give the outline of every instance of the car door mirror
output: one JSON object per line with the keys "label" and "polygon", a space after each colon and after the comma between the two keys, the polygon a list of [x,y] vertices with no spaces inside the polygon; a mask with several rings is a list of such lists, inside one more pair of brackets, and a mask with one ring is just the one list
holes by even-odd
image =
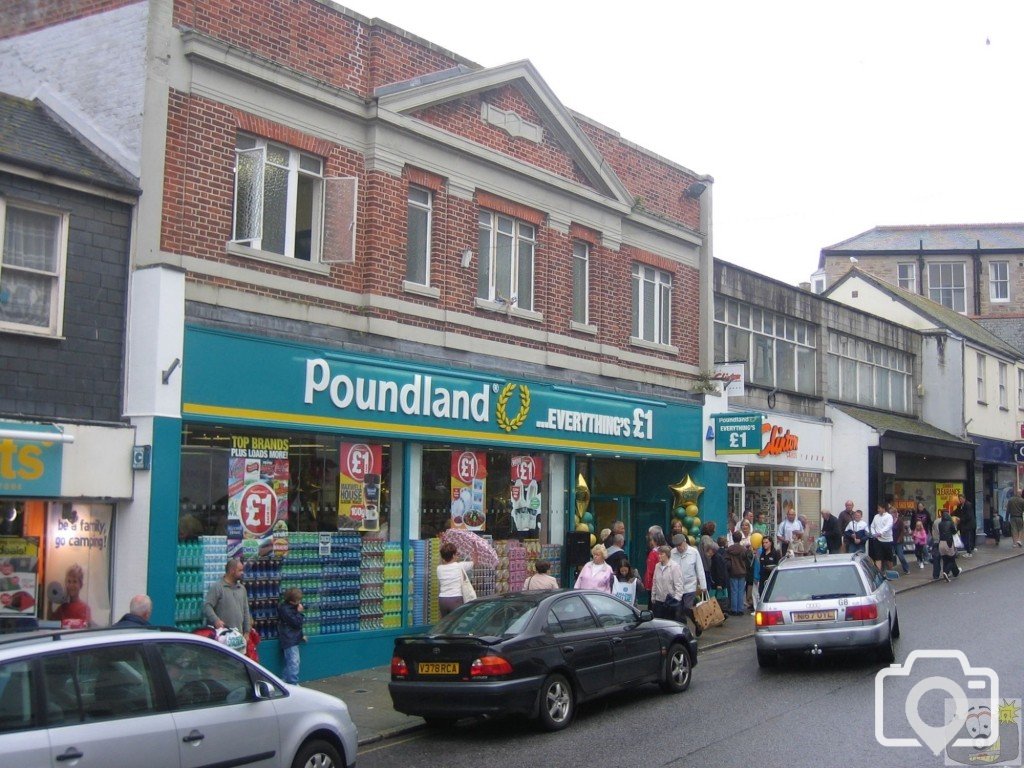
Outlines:
{"label": "car door mirror", "polygon": [[270,699],[274,697],[273,689],[269,682],[265,680],[257,680],[254,686],[255,698],[258,700]]}
{"label": "car door mirror", "polygon": [[643,610],[639,612],[638,623],[643,623],[648,622],[653,620],[654,616],[652,610]]}

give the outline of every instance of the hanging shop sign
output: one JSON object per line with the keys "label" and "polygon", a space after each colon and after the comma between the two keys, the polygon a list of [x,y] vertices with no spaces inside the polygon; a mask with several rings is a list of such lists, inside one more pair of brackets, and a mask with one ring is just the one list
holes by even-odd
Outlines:
{"label": "hanging shop sign", "polygon": [[[431,440],[459,440],[490,444],[517,444],[533,448],[597,451],[607,453],[698,459],[701,454],[701,412],[700,407],[469,373],[365,356],[354,355],[206,329],[186,329],[187,369],[204,374],[184,377],[183,414],[190,418],[338,430],[359,434]],[[236,371],[250,368],[259,360],[260,376],[238,377]]]}
{"label": "hanging shop sign", "polygon": [[[0,496],[57,497],[61,495],[63,444],[55,441],[18,439],[0,436]],[[38,432],[44,435],[55,432],[53,426],[16,422],[0,422],[0,430],[14,430],[22,432]]]}
{"label": "hanging shop sign", "polygon": [[378,531],[380,527],[380,517],[379,512],[382,464],[382,446],[378,444],[352,443],[342,443],[339,455],[340,478],[338,521],[338,530]]}
{"label": "hanging shop sign", "polygon": [[509,488],[513,527],[517,533],[528,534],[537,534],[541,503],[540,483],[543,476],[543,459],[539,456],[512,456],[510,463],[511,484]]}
{"label": "hanging shop sign", "polygon": [[741,414],[727,413],[713,414],[715,434],[715,453],[721,455],[750,454],[759,454],[762,449],[762,414],[758,413]]}
{"label": "hanging shop sign", "polygon": [[450,510],[453,528],[482,532],[486,529],[486,513],[485,509],[487,464],[487,452],[461,451],[453,451],[451,455],[451,492],[452,500]]}
{"label": "hanging shop sign", "polygon": [[237,434],[232,436],[228,460],[228,490],[227,541],[229,557],[242,556],[250,558],[274,555],[282,556],[287,549],[280,544],[275,546],[275,532],[279,540],[286,541],[289,479],[289,439]]}

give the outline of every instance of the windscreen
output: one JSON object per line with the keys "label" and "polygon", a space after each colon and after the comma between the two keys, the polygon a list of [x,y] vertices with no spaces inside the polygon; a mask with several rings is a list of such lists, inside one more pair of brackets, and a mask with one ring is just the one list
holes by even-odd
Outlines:
{"label": "windscreen", "polygon": [[848,566],[824,566],[776,570],[773,581],[769,584],[762,601],[771,603],[780,602],[818,600],[863,596],[867,593],[853,563]]}
{"label": "windscreen", "polygon": [[461,606],[439,622],[431,632],[431,636],[450,635],[495,636],[499,637],[519,634],[528,624],[536,609],[536,603],[525,601],[496,600],[498,601],[475,601]]}

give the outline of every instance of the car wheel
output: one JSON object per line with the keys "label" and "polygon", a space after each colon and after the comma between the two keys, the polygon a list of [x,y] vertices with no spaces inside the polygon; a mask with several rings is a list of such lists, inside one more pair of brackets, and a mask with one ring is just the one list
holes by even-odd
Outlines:
{"label": "car wheel", "polygon": [[570,724],[575,713],[575,702],[573,689],[568,680],[562,674],[553,674],[546,678],[541,688],[540,695],[539,721],[542,728],[548,731],[555,731],[563,729]]}
{"label": "car wheel", "polygon": [[892,664],[895,660],[895,650],[893,641],[894,637],[893,630],[891,626],[887,638],[878,648],[878,656],[879,660],[886,664]]}
{"label": "car wheel", "polygon": [[692,665],[689,653],[682,644],[676,643],[669,648],[665,661],[662,680],[660,684],[663,690],[670,693],[679,693],[688,689],[691,679]]}
{"label": "car wheel", "polygon": [[768,651],[763,651],[759,649],[757,652],[757,657],[758,665],[763,668],[768,668],[776,666],[778,660],[776,654]]}
{"label": "car wheel", "polygon": [[443,729],[452,726],[457,721],[453,718],[441,717],[423,717],[424,720],[427,727],[433,729]]}
{"label": "car wheel", "polygon": [[899,623],[898,614],[894,614],[895,618],[892,631],[892,637],[896,639],[900,638],[900,628]]}
{"label": "car wheel", "polygon": [[292,763],[292,768],[343,768],[344,764],[336,748],[327,741],[319,740],[314,740],[308,742],[301,747]]}

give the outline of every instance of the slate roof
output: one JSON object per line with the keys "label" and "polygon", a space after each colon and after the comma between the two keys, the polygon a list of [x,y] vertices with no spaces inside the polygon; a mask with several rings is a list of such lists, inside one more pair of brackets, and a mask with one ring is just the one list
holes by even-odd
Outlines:
{"label": "slate roof", "polygon": [[825,256],[919,254],[923,249],[924,255],[976,252],[980,244],[982,252],[999,251],[1024,251],[1024,223],[994,223],[990,224],[961,224],[878,226],[840,242],[820,249],[819,269],[824,267]]}
{"label": "slate roof", "polygon": [[850,277],[859,277],[899,301],[910,306],[918,312],[933,321],[939,327],[943,327],[973,342],[1012,359],[1021,359],[1020,351],[971,318],[919,294],[907,291],[884,281],[858,268],[854,267],[821,295],[827,297]]}
{"label": "slate roof", "polygon": [[0,161],[117,191],[136,194],[140,192],[137,182],[128,174],[98,152],[51,114],[40,101],[31,101],[0,93]]}
{"label": "slate roof", "polygon": [[924,438],[963,444],[971,444],[971,442],[916,419],[887,412],[883,412],[832,403],[833,406],[847,415],[870,426],[878,431],[880,435],[889,432],[901,433]]}

